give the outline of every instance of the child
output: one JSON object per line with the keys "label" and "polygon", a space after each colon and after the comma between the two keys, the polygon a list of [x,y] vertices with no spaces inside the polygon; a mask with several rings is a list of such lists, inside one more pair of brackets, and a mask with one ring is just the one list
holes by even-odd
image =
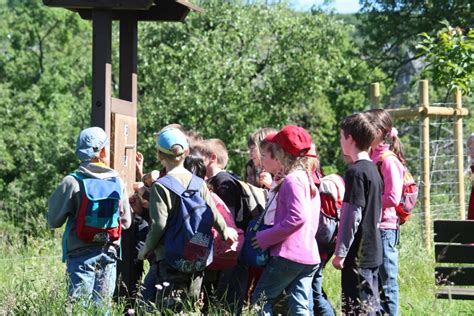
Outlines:
{"label": "child", "polygon": [[371,162],[368,151],[376,135],[376,130],[369,120],[367,114],[358,113],[345,118],[341,124],[340,139],[343,154],[350,156],[353,162],[346,173],[345,181],[346,189],[343,201],[336,245],[335,256],[332,261],[334,267],[342,270],[342,313],[367,314],[372,315],[380,311],[378,289],[378,268],[382,261],[382,249],[380,233],[378,226],[380,221],[383,186],[382,180],[376,168]]}
{"label": "child", "polygon": [[309,153],[311,146],[311,136],[301,127],[289,125],[280,130],[270,141],[277,145],[276,156],[284,168],[286,176],[281,184],[274,189],[278,192],[278,201],[274,219],[274,226],[268,229],[257,232],[253,245],[264,250],[269,249],[270,258],[252,296],[252,305],[264,300],[262,314],[272,314],[272,305],[284,290],[289,297],[289,314],[308,315],[311,296],[311,282],[320,261],[317,244],[315,238],[318,226],[320,206],[318,191],[312,180],[312,174],[318,166],[316,155]]}
{"label": "child", "polygon": [[272,134],[276,134],[277,130],[270,128],[261,128],[253,133],[249,138],[247,143],[249,151],[250,159],[246,166],[246,182],[256,186],[265,188],[270,189],[272,181],[269,173],[263,169],[261,161],[261,152],[260,143],[264,140],[267,135]]}
{"label": "child", "polygon": [[471,134],[468,138],[466,143],[468,148],[470,161],[471,165],[470,164],[471,178],[471,193],[469,201],[468,213],[467,218],[469,220],[474,220],[474,134]]}
{"label": "child", "polygon": [[[398,252],[396,246],[398,243],[400,234],[399,229],[399,221],[395,208],[400,202],[402,194],[405,158],[404,158],[403,147],[398,136],[398,132],[393,126],[392,119],[389,113],[382,109],[375,109],[367,112],[371,119],[372,123],[377,130],[377,135],[371,146],[372,148],[370,156],[373,162],[378,168],[383,180],[384,186],[382,197],[382,214],[380,226],[380,230],[382,241],[383,263],[379,268],[380,283],[383,289],[383,305],[385,312],[391,315],[398,315],[399,288],[397,280],[398,274]],[[396,156],[386,154],[389,152],[393,152]],[[382,159],[383,155],[388,155]]]}
{"label": "child", "polygon": [[[194,149],[203,159],[206,170],[206,175],[208,184],[212,191],[220,197],[231,212],[237,227],[245,231],[248,222],[251,218],[247,217],[243,214],[238,214],[241,209],[243,192],[241,187],[237,182],[234,176],[224,170],[228,161],[228,151],[223,141],[219,139],[207,139],[195,145]],[[217,291],[219,299],[224,300],[233,312],[240,313],[247,287],[248,267],[239,261],[235,268],[224,270],[221,274]]]}
{"label": "child", "polygon": [[[202,271],[193,273],[184,273],[173,268],[165,261],[164,244],[164,237],[168,223],[175,213],[180,197],[156,181],[151,187],[149,209],[152,222],[144,247],[140,250],[139,258],[144,259],[150,252],[154,251],[158,265],[158,284],[163,285],[170,285],[163,289],[164,305],[177,311],[181,310],[183,301],[186,297],[197,300],[201,291]],[[166,128],[161,131],[157,138],[158,156],[167,173],[181,183],[183,187],[188,187],[192,177],[191,173],[182,166],[189,151],[188,143],[183,132],[175,128]],[[230,239],[234,241],[239,237],[234,229],[226,227],[225,223],[211,199],[210,192],[204,183],[199,193],[212,209],[214,220],[214,226],[224,240]]]}
{"label": "child", "polygon": [[[104,307],[109,303],[115,288],[117,259],[120,255],[120,239],[109,241],[87,242],[79,238],[76,218],[80,207],[83,193],[82,185],[74,175],[67,175],[50,197],[48,201],[48,211],[47,218],[49,225],[53,228],[58,228],[68,221],[63,238],[63,258],[67,263],[67,271],[69,279],[69,298],[76,299],[93,300],[98,307]],[[109,168],[106,163],[108,161],[107,148],[109,140],[105,132],[100,127],[91,127],[81,131],[77,140],[75,154],[82,162],[74,174],[84,178],[103,179],[118,179],[122,189],[120,193],[122,206],[120,217],[122,228],[127,229],[131,222],[131,216],[126,187],[119,178],[119,174],[114,170]]]}

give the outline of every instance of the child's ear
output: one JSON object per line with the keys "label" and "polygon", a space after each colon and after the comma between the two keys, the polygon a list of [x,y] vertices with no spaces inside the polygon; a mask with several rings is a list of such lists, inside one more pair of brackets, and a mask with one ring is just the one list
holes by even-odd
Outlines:
{"label": "child's ear", "polygon": [[107,152],[106,147],[104,147],[100,150],[99,155],[99,156],[101,159],[105,159],[107,156]]}
{"label": "child's ear", "polygon": [[209,160],[212,162],[217,162],[217,155],[214,153],[213,152],[210,156]]}

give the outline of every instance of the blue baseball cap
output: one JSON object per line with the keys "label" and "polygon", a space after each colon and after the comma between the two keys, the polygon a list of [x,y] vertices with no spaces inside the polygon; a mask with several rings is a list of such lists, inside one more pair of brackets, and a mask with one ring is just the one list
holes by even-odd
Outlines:
{"label": "blue baseball cap", "polygon": [[[175,156],[179,156],[183,154],[185,150],[189,148],[188,142],[186,137],[184,133],[180,130],[176,128],[166,128],[160,132],[158,136],[156,141],[158,149],[161,152]],[[171,152],[171,148],[176,145],[182,146],[182,151],[176,152]]]}
{"label": "blue baseball cap", "polygon": [[77,139],[75,153],[78,158],[82,161],[88,161],[96,157],[100,150],[109,144],[109,139],[107,135],[103,129],[99,127],[91,127],[85,129],[81,131]]}

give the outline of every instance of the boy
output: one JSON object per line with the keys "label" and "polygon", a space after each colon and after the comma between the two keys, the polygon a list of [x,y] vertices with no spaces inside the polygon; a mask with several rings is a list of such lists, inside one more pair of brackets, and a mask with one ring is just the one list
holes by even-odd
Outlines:
{"label": "boy", "polygon": [[59,228],[67,221],[67,225],[63,237],[63,258],[67,263],[67,271],[69,279],[69,295],[71,299],[83,299],[87,301],[92,298],[97,307],[104,307],[110,300],[115,288],[117,259],[120,253],[120,238],[111,241],[108,236],[105,240],[89,242],[80,237],[78,223],[80,223],[78,214],[81,206],[84,193],[83,182],[77,178],[92,179],[118,179],[122,191],[115,194],[120,194],[122,207],[120,216],[122,229],[127,229],[130,225],[131,219],[130,208],[126,189],[117,172],[107,166],[108,157],[107,148],[109,140],[105,132],[100,127],[92,127],[83,130],[78,136],[75,154],[82,162],[73,175],[66,176],[49,198],[47,219],[49,224],[52,228]]}
{"label": "boy", "polygon": [[[139,251],[139,257],[142,261],[153,250],[158,264],[158,282],[159,286],[166,285],[161,294],[165,298],[161,303],[177,312],[182,308],[181,300],[186,297],[197,300],[200,294],[203,275],[202,271],[191,273],[180,272],[165,261],[164,237],[168,224],[177,210],[180,201],[180,197],[160,183],[155,181],[150,190],[149,210],[151,219],[151,226],[145,242],[145,246]],[[183,167],[184,161],[189,152],[189,147],[186,137],[183,132],[175,128],[164,128],[157,137],[158,156],[162,165],[167,171],[167,175],[171,176],[180,183],[183,187],[187,188],[193,175]],[[230,239],[235,242],[238,237],[237,231],[226,226],[225,222],[212,201],[210,193],[205,183],[199,191],[202,197],[211,208],[214,220],[214,227],[224,240]]]}
{"label": "boy", "polygon": [[343,154],[349,156],[353,162],[347,171],[345,179],[346,189],[343,202],[335,252],[335,256],[332,262],[335,268],[342,269],[342,313],[368,314],[373,315],[381,312],[378,289],[378,267],[382,262],[382,249],[380,232],[378,228],[381,214],[381,199],[383,188],[382,180],[377,169],[370,160],[368,151],[376,133],[366,114],[356,113],[344,119],[340,126],[340,141]]}

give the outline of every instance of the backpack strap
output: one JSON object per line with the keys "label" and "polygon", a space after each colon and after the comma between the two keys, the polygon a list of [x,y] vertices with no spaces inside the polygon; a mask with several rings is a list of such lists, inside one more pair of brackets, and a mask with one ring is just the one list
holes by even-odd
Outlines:
{"label": "backpack strap", "polygon": [[187,188],[186,188],[177,180],[172,176],[171,175],[167,175],[163,177],[158,179],[156,182],[160,183],[168,189],[176,194],[181,197],[185,191],[194,191],[199,192],[202,186],[203,180],[193,174]]}

